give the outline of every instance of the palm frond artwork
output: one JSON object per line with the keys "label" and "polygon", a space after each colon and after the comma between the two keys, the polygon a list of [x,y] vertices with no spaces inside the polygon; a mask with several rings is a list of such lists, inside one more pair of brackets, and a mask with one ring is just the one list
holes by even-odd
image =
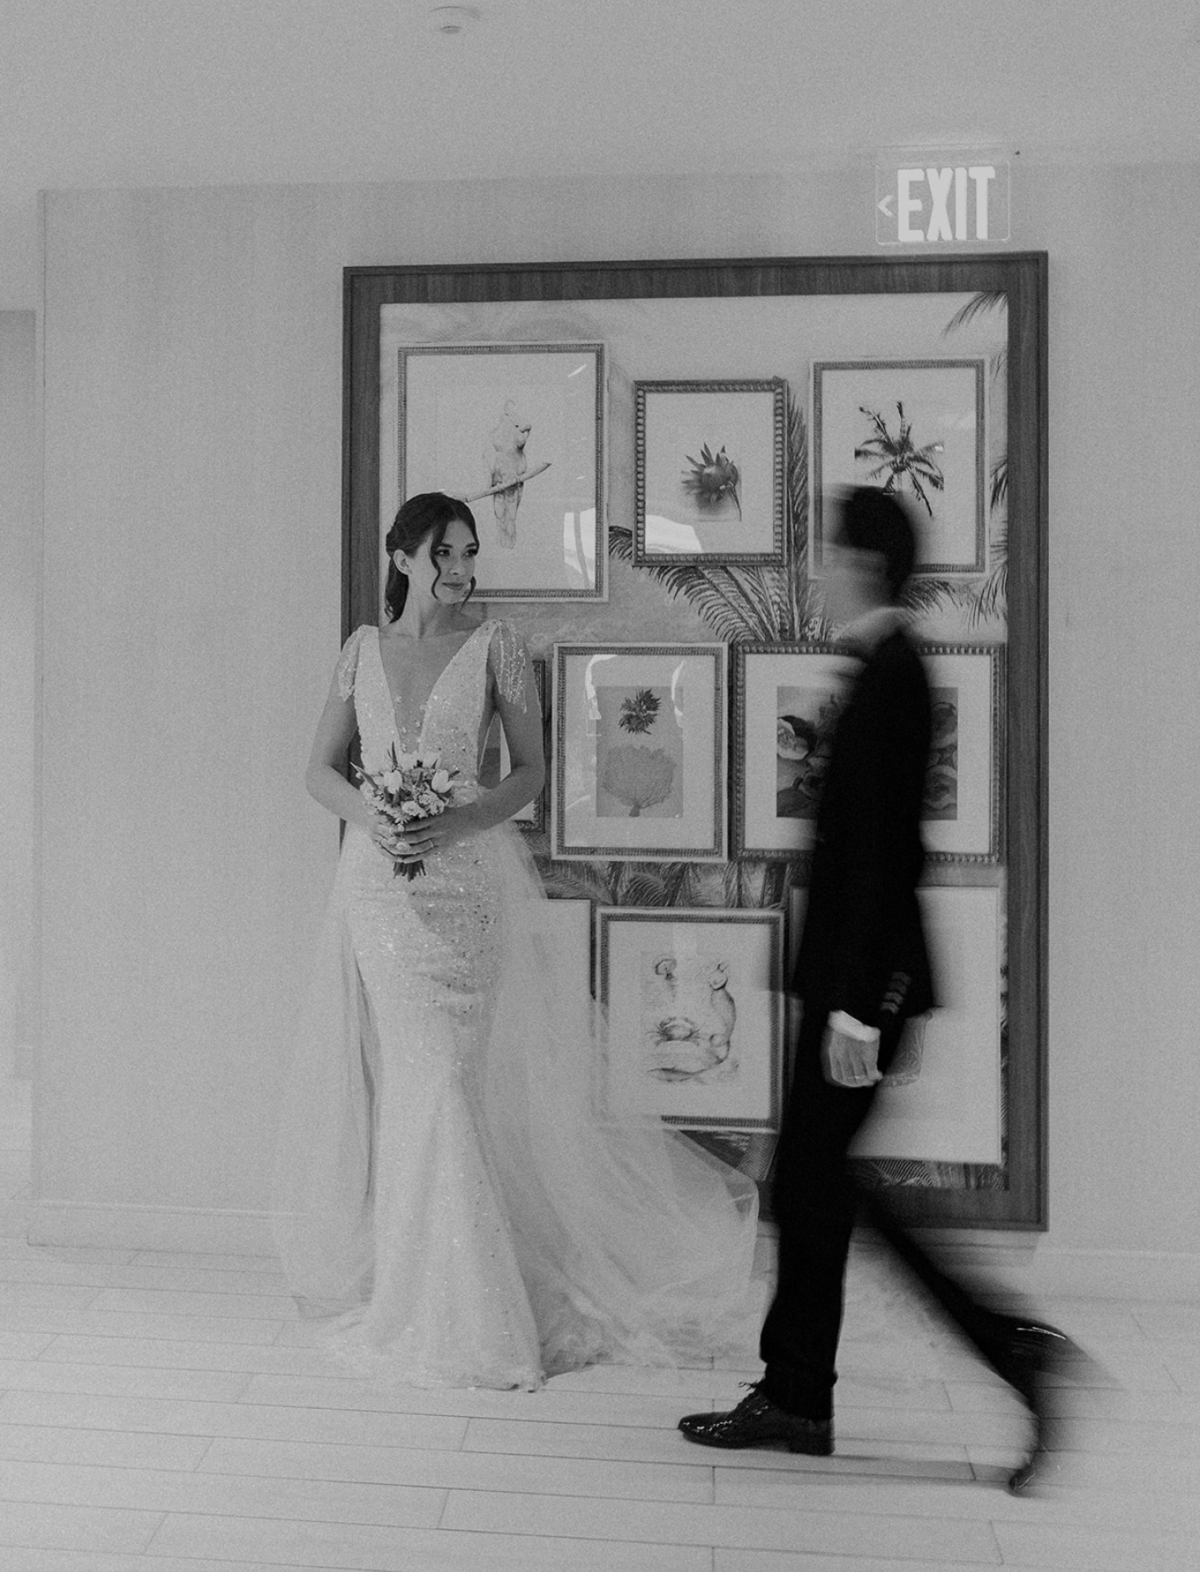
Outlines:
{"label": "palm frond artwork", "polygon": [[779,604],[778,614],[779,638],[794,641],[807,636],[806,625],[811,619],[807,578],[807,526],[809,503],[808,443],[803,411],[789,393],[787,404],[786,445],[785,537],[786,545],[784,570],[775,574],[771,582],[778,592]]}
{"label": "palm frond artwork", "polygon": [[588,861],[555,861],[550,858],[548,836],[529,837],[529,845],[546,893],[550,899],[586,899],[597,905],[612,905],[610,869],[615,865]]}
{"label": "palm frond artwork", "polygon": [[[1008,298],[1005,292],[980,292],[973,296],[955,313],[942,331],[943,338],[972,323],[978,317],[1007,310]],[[990,359],[990,374],[994,383],[999,383],[1006,371],[1008,362],[1008,352],[1005,344]]]}
{"label": "palm frond artwork", "polygon": [[1008,294],[1003,291],[984,292],[974,294],[953,316],[942,333],[947,335],[971,323],[976,317],[999,310],[1007,310]]}
{"label": "palm frond artwork", "polygon": [[990,548],[991,565],[989,571],[977,588],[969,595],[968,614],[970,626],[977,627],[980,623],[1005,616],[1007,601],[1007,529],[1002,525],[993,535]]}
{"label": "palm frond artwork", "polygon": [[966,592],[952,580],[930,577],[915,573],[904,587],[902,598],[903,606],[918,617],[928,617],[944,609],[961,603]]}
{"label": "palm frond artwork", "polygon": [[549,854],[548,838],[530,838],[529,842],[547,894],[551,899],[588,899],[598,906],[627,907],[677,907],[771,909],[783,906],[794,865],[763,859],[742,859],[723,864],[677,862],[597,861],[554,861]]}
{"label": "palm frond artwork", "polygon": [[683,487],[703,511],[716,509],[728,500],[733,502],[740,522],[742,516],[739,493],[740,475],[738,466],[729,459],[724,444],[715,455],[706,443],[701,447],[699,460],[685,454],[687,464],[692,467],[682,472]]}
{"label": "palm frond artwork", "polygon": [[617,864],[624,872],[620,887],[621,904],[642,907],[667,907],[681,903],[679,898],[688,876],[690,865],[681,862],[660,864]]}
{"label": "palm frond artwork", "polygon": [[768,638],[769,634],[758,631],[760,611],[744,581],[756,570],[735,571],[732,567],[717,565],[706,567],[666,563],[634,564],[632,529],[610,523],[609,542],[611,556],[653,576],[672,596],[687,599],[719,638],[727,642],[749,639]]}
{"label": "palm frond artwork", "polygon": [[793,865],[774,860],[742,858],[728,864],[725,883],[725,904],[735,908],[758,909],[781,907],[787,891],[788,881]]}
{"label": "palm frond artwork", "polygon": [[944,1188],[978,1190],[1004,1189],[1005,1177],[1002,1167],[991,1165],[965,1164],[923,1159],[877,1159],[853,1158],[850,1164],[858,1181],[865,1189],[908,1188]]}
{"label": "palm frond artwork", "polygon": [[989,481],[989,504],[991,512],[995,512],[1006,506],[1008,495],[1008,464],[1006,455],[998,459],[992,468]]}
{"label": "palm frond artwork", "polygon": [[[994,524],[990,547],[990,570],[981,582],[958,597],[966,604],[970,627],[1005,615],[1007,600],[1007,542],[1005,524]],[[985,291],[974,295],[956,311],[943,330],[943,336],[948,336],[981,317],[1007,311],[1008,298],[1005,292]],[[1002,516],[1008,505],[1008,454],[1001,454],[992,464],[989,476],[989,513]],[[1004,375],[1008,364],[1007,346],[1003,346],[991,358],[990,367],[993,380],[998,383]]]}
{"label": "palm frond artwork", "polygon": [[906,483],[932,518],[932,505],[925,490],[944,491],[944,474],[938,461],[945,448],[942,442],[933,442],[920,447],[913,442],[911,422],[906,419],[902,401],[897,400],[895,407],[899,420],[899,430],[893,435],[880,411],[859,406],[874,434],[854,449],[854,458],[874,463],[866,478],[872,482],[886,476],[883,491],[896,492]]}
{"label": "palm frond artwork", "polygon": [[535,856],[547,895],[553,899],[590,899],[596,906],[633,907],[666,907],[705,904],[693,897],[692,882],[697,865],[682,862],[650,863],[624,861],[590,862],[558,862],[550,859],[547,852]]}
{"label": "palm frond artwork", "polygon": [[618,723],[619,727],[633,735],[644,734],[650,731],[657,719],[661,705],[661,701],[651,688],[640,688],[622,701]]}
{"label": "palm frond artwork", "polygon": [[807,555],[808,477],[807,436],[803,413],[788,393],[787,404],[785,470],[785,545],[783,566],[756,566],[714,563],[710,564],[634,563],[632,530],[612,523],[609,540],[611,555],[654,577],[672,596],[687,599],[718,637],[727,642],[793,642],[815,634],[806,569]]}

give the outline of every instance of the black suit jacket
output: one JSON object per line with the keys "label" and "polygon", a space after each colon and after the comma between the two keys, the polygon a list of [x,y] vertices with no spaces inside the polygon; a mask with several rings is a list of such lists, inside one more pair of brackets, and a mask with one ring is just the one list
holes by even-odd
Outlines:
{"label": "black suit jacket", "polygon": [[843,1010],[867,1026],[883,1026],[889,1014],[902,1018],[922,1013],[935,1003],[931,967],[916,892],[924,861],[920,824],[931,743],[930,697],[923,665],[907,634],[898,630],[885,637],[866,657],[835,727],[817,818],[806,914],[792,986],[801,997],[825,1011]]}

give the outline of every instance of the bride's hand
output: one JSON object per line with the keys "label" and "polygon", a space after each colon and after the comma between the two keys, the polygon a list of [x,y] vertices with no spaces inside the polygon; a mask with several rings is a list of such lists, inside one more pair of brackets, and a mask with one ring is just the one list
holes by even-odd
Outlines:
{"label": "bride's hand", "polygon": [[422,858],[446,846],[479,833],[479,826],[469,803],[446,809],[441,815],[411,822],[404,827],[404,838],[414,858]]}
{"label": "bride's hand", "polygon": [[404,833],[392,818],[373,807],[364,800],[364,814],[360,824],[382,855],[393,861],[413,860],[407,856],[407,844]]}

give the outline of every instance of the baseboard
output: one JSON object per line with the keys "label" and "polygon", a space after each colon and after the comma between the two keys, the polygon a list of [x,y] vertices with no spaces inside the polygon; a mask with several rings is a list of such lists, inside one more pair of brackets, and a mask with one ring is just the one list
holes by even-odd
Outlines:
{"label": "baseboard", "polygon": [[[1111,1298],[1175,1301],[1200,1301],[1200,1253],[1056,1248],[1039,1237],[932,1230],[927,1235],[945,1259],[982,1284],[1038,1296],[1100,1299]],[[44,1201],[27,1204],[29,1244],[259,1256],[275,1254],[269,1213]],[[775,1238],[773,1225],[761,1225],[755,1268],[759,1274],[772,1272]],[[872,1248],[866,1240],[856,1248]]]}
{"label": "baseboard", "polygon": [[996,1277],[1035,1297],[1193,1301],[1200,1299],[1200,1253],[1060,1248],[1046,1244],[1025,1252],[1010,1243],[994,1247],[959,1247],[952,1252],[969,1266],[977,1265],[989,1275],[994,1268]]}
{"label": "baseboard", "polygon": [[256,1256],[270,1256],[275,1253],[269,1214],[264,1212],[42,1201],[29,1203],[27,1239],[30,1244],[85,1247],[122,1250],[148,1250]]}
{"label": "baseboard", "polygon": [[[983,1290],[991,1289],[1002,1297],[1006,1289],[1039,1298],[1135,1299],[1149,1301],[1200,1301],[1200,1253],[1057,1247],[1040,1236],[994,1231],[932,1229],[915,1232],[946,1262]],[[776,1235],[772,1224],[762,1224],[757,1257],[758,1270],[770,1270]],[[881,1248],[870,1236],[856,1236],[855,1248],[869,1252]]]}

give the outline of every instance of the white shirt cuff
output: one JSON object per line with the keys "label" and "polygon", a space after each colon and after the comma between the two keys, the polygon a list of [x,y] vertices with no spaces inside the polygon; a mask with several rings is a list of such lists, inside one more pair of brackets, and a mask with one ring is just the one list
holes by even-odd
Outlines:
{"label": "white shirt cuff", "polygon": [[865,1025],[843,1011],[838,1010],[831,1013],[829,1020],[829,1026],[840,1033],[866,1043],[878,1042],[880,1036],[879,1029]]}

